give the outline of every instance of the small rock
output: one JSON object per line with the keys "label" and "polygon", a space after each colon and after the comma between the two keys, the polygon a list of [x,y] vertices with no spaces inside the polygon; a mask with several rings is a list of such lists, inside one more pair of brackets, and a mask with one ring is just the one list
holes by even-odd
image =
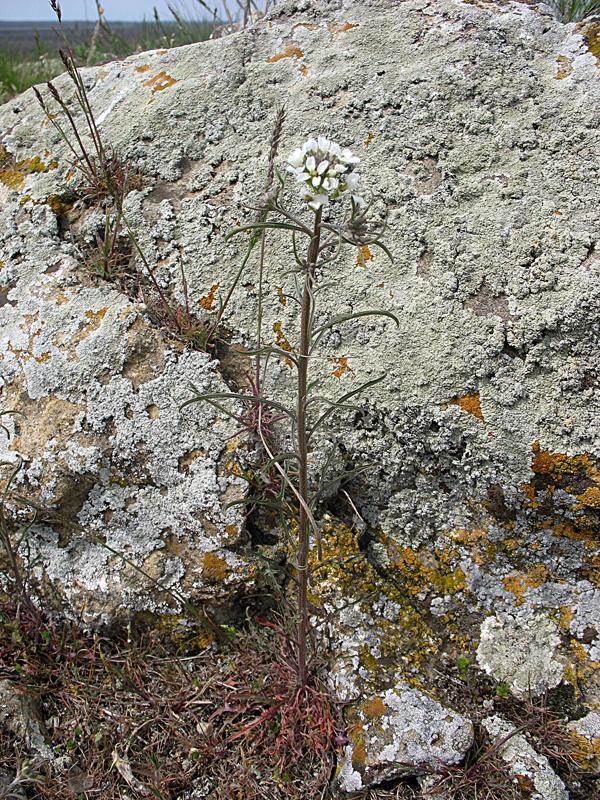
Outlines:
{"label": "small rock", "polygon": [[481,668],[499,682],[506,682],[513,694],[525,698],[530,692],[536,695],[541,694],[545,689],[555,687],[560,683],[563,673],[563,665],[556,655],[560,640],[556,626],[548,617],[542,614],[532,614],[529,618],[517,619],[508,615],[487,617],[481,625],[480,642],[477,651],[477,660]]}
{"label": "small rock", "polygon": [[24,741],[25,745],[32,754],[42,760],[49,761],[53,760],[54,756],[52,749],[47,742],[47,731],[40,711],[34,700],[29,696],[19,691],[17,687],[9,681],[4,680],[0,682],[0,725]]}
{"label": "small rock", "polygon": [[489,735],[497,741],[506,740],[500,746],[498,752],[500,756],[508,765],[511,772],[517,779],[521,778],[533,784],[533,792],[530,800],[569,800],[569,794],[561,779],[556,775],[547,759],[535,751],[522,734],[511,735],[516,729],[513,725],[499,716],[495,715],[484,719],[482,723]]}

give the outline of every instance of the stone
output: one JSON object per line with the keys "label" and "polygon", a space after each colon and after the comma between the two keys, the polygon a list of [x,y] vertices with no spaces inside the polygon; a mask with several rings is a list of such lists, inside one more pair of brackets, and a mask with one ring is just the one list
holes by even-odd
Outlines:
{"label": "stone", "polygon": [[352,743],[346,746],[336,774],[336,784],[341,792],[352,792],[402,774],[418,771],[419,767],[439,767],[440,763],[453,764],[459,763],[473,742],[473,730],[470,721],[446,708],[420,691],[399,683],[380,697],[371,698],[362,703],[351,727]]}
{"label": "stone", "polygon": [[21,739],[27,749],[38,762],[53,761],[54,755],[52,748],[48,742],[49,736],[42,716],[39,707],[32,697],[18,690],[14,683],[3,679],[0,683],[0,726]]}
{"label": "stone", "polygon": [[[242,512],[225,504],[244,496],[244,482],[226,470],[226,462],[234,456],[236,427],[202,404],[181,409],[193,383],[201,392],[227,389],[207,354],[183,350],[148,324],[141,309],[111,287],[87,285],[71,249],[61,247],[51,211],[44,216],[51,229],[43,234],[33,221],[21,223],[10,235],[9,251],[20,252],[18,266],[10,272],[17,285],[4,309],[0,335],[1,367],[5,385],[1,406],[18,414],[2,418],[7,431],[0,430],[0,442],[6,449],[3,460],[22,465],[12,485],[40,506],[52,509],[53,524],[34,524],[22,545],[42,578],[58,586],[68,606],[87,622],[109,622],[137,611],[167,611],[178,606],[173,596],[219,599],[252,582],[248,560],[232,551],[241,536]],[[44,260],[40,256],[38,237],[48,237]],[[10,231],[15,218],[9,214],[3,218]]]}
{"label": "stone", "polygon": [[523,735],[514,733],[516,729],[509,723],[497,715],[483,719],[482,723],[484,727],[496,743],[504,741],[500,746],[498,752],[500,756],[508,765],[512,774],[518,779],[527,781],[531,785],[531,800],[569,800],[569,794],[562,780],[556,775],[546,757],[536,752]]}
{"label": "stone", "polygon": [[492,616],[486,618],[481,626],[480,641],[477,650],[477,660],[481,668],[498,682],[506,683],[514,694],[521,697],[537,696],[559,684],[563,675],[564,665],[557,655],[557,651],[560,640],[557,627],[547,616],[536,614],[521,620],[517,618]]}
{"label": "stone", "polygon": [[578,759],[586,771],[591,771],[597,774],[600,769],[600,712],[596,710],[592,710],[580,719],[570,722],[568,726],[578,743],[577,754]]}
{"label": "stone", "polygon": [[[599,702],[600,633],[597,622],[600,552],[600,280],[600,125],[600,74],[592,27],[560,24],[543,6],[509,2],[358,0],[282,1],[257,26],[204,44],[148,53],[82,71],[103,138],[144,178],[126,197],[125,213],[158,280],[183,303],[182,260],[191,304],[213,314],[239,268],[248,239],[224,236],[254,214],[244,206],[262,194],[275,104],[285,100],[286,117],[277,164],[309,135],[324,132],[359,154],[364,191],[383,198],[389,210],[385,239],[395,263],[374,248],[367,254],[346,249],[328,269],[335,288],[320,295],[319,324],[340,313],[378,306],[400,317],[341,324],[322,340],[311,366],[322,395],[334,397],[383,374],[354,412],[335,415],[314,445],[314,465],[332,448],[334,462],[372,466],[346,489],[363,528],[360,535],[326,523],[333,549],[347,564],[329,577],[343,588],[320,587],[338,659],[332,674],[341,692],[356,685],[366,700],[410,687],[446,707],[442,684],[432,688],[432,676],[462,655],[487,666],[519,695],[532,678],[539,687],[567,680],[593,705]],[[0,166],[0,336],[1,406],[22,411],[0,435],[1,458],[23,459],[19,489],[53,507],[81,528],[78,534],[50,518],[30,529],[28,544],[33,563],[90,622],[139,611],[166,612],[178,605],[167,591],[201,602],[228,603],[255,579],[255,566],[244,537],[242,512],[224,504],[243,497],[246,486],[231,467],[243,444],[233,438],[237,427],[201,405],[180,411],[194,381],[201,389],[235,388],[223,361],[184,348],[156,326],[139,300],[90,277],[84,250],[103,231],[103,214],[68,210],[68,193],[76,190],[67,149],[28,92],[0,107],[2,162]],[[298,318],[294,303],[280,303],[282,288],[289,288],[289,241],[275,232],[268,237],[268,286],[263,329],[270,345],[282,334],[294,344]],[[253,346],[257,309],[256,262],[250,263],[223,318],[234,345]],[[285,402],[293,401],[291,370],[273,359],[265,390]],[[488,646],[493,637],[530,648],[533,674],[502,644],[503,664]],[[62,75],[55,83],[74,108],[69,80]],[[346,498],[339,492],[328,503],[346,513]],[[297,212],[302,204],[291,186],[286,195]]]}

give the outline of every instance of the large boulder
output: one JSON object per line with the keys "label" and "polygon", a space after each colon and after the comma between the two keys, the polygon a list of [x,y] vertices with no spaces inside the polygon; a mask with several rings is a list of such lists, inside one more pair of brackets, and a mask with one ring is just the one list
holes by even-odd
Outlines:
{"label": "large boulder", "polygon": [[[316,448],[338,447],[338,460],[376,464],[348,489],[362,534],[347,546],[374,578],[356,600],[358,623],[343,616],[341,599],[330,602],[331,637],[390,720],[411,690],[432,689],[428,681],[444,660],[465,653],[493,678],[521,695],[569,680],[591,704],[599,704],[600,621],[598,615],[600,544],[600,218],[600,77],[597,27],[559,24],[546,7],[514,2],[284,0],[256,27],[215,41],[143,54],[82,72],[105,140],[144,176],[141,186],[128,194],[125,212],[158,279],[184,301],[179,266],[182,257],[193,307],[215,308],[235,276],[247,242],[223,236],[252,213],[243,207],[263,191],[274,105],[285,102],[286,114],[279,159],[311,134],[325,132],[360,154],[364,187],[387,202],[390,263],[380,251],[346,252],[330,267],[336,290],[322,295],[320,317],[376,306],[397,313],[401,322],[363,320],[340,327],[323,339],[313,368],[329,396],[386,373],[356,413],[337,415]],[[28,542],[37,567],[60,586],[67,599],[107,619],[120,607],[160,609],[170,601],[139,569],[178,593],[204,599],[237,592],[254,575],[251,554],[239,548],[243,516],[225,503],[242,495],[245,486],[227,466],[236,426],[201,405],[180,412],[190,381],[203,388],[222,388],[228,371],[204,354],[187,350],[156,329],[139,303],[89,276],[80,254],[83,240],[93,238],[102,216],[77,217],[63,206],[72,182],[69,152],[28,92],[0,108],[3,155],[0,290],[2,405],[25,413],[8,421],[7,457],[24,459],[23,488],[79,522],[78,537],[51,522],[31,529]],[[281,288],[289,284],[289,248],[283,236],[269,235],[265,332],[295,341],[298,317],[293,303],[281,304]],[[252,344],[258,298],[253,264],[235,291],[224,320],[235,341]],[[290,369],[272,364],[269,391],[290,398]],[[351,781],[367,776],[374,756],[367,753]],[[350,505],[342,493],[330,500],[346,518]],[[374,742],[363,708],[361,743]],[[55,82],[66,98],[73,94],[66,76]],[[532,673],[518,656],[519,651],[532,653]],[[383,660],[386,678],[373,684]],[[456,719],[464,747],[470,738]]]}

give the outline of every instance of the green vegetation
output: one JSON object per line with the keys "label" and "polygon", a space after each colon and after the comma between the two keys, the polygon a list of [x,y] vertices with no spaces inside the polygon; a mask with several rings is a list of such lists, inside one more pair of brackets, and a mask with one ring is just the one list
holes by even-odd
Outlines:
{"label": "green vegetation", "polygon": [[558,18],[563,22],[578,22],[600,13],[600,0],[549,0],[549,4],[554,10]]}
{"label": "green vegetation", "polygon": [[[209,5],[197,0],[197,12],[193,12],[175,3],[169,5],[170,19],[162,19],[155,7],[151,20],[130,24],[112,23],[107,20],[101,7],[97,2],[97,19],[95,23],[84,27],[63,23],[59,33],[49,26],[34,34],[29,42],[9,43],[10,28],[0,40],[0,103],[7,100],[34,85],[50,80],[64,70],[57,49],[64,46],[67,35],[78,64],[90,66],[152,49],[166,49],[209,39],[214,30],[223,26]],[[244,6],[239,4],[235,18],[230,13],[224,26],[241,24],[262,11],[256,3],[252,3],[252,14],[244,11]]]}

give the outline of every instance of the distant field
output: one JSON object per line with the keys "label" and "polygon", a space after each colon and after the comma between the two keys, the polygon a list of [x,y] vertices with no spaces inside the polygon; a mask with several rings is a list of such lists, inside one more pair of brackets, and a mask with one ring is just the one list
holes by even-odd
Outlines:
{"label": "distant field", "polygon": [[57,52],[66,37],[80,64],[93,64],[151,49],[172,47],[208,39],[213,29],[213,23],[203,19],[189,19],[179,15],[170,20],[153,19],[145,22],[104,22],[95,34],[96,22],[63,22],[61,33],[56,22],[0,22],[0,103],[34,85],[51,79],[63,70]]}

